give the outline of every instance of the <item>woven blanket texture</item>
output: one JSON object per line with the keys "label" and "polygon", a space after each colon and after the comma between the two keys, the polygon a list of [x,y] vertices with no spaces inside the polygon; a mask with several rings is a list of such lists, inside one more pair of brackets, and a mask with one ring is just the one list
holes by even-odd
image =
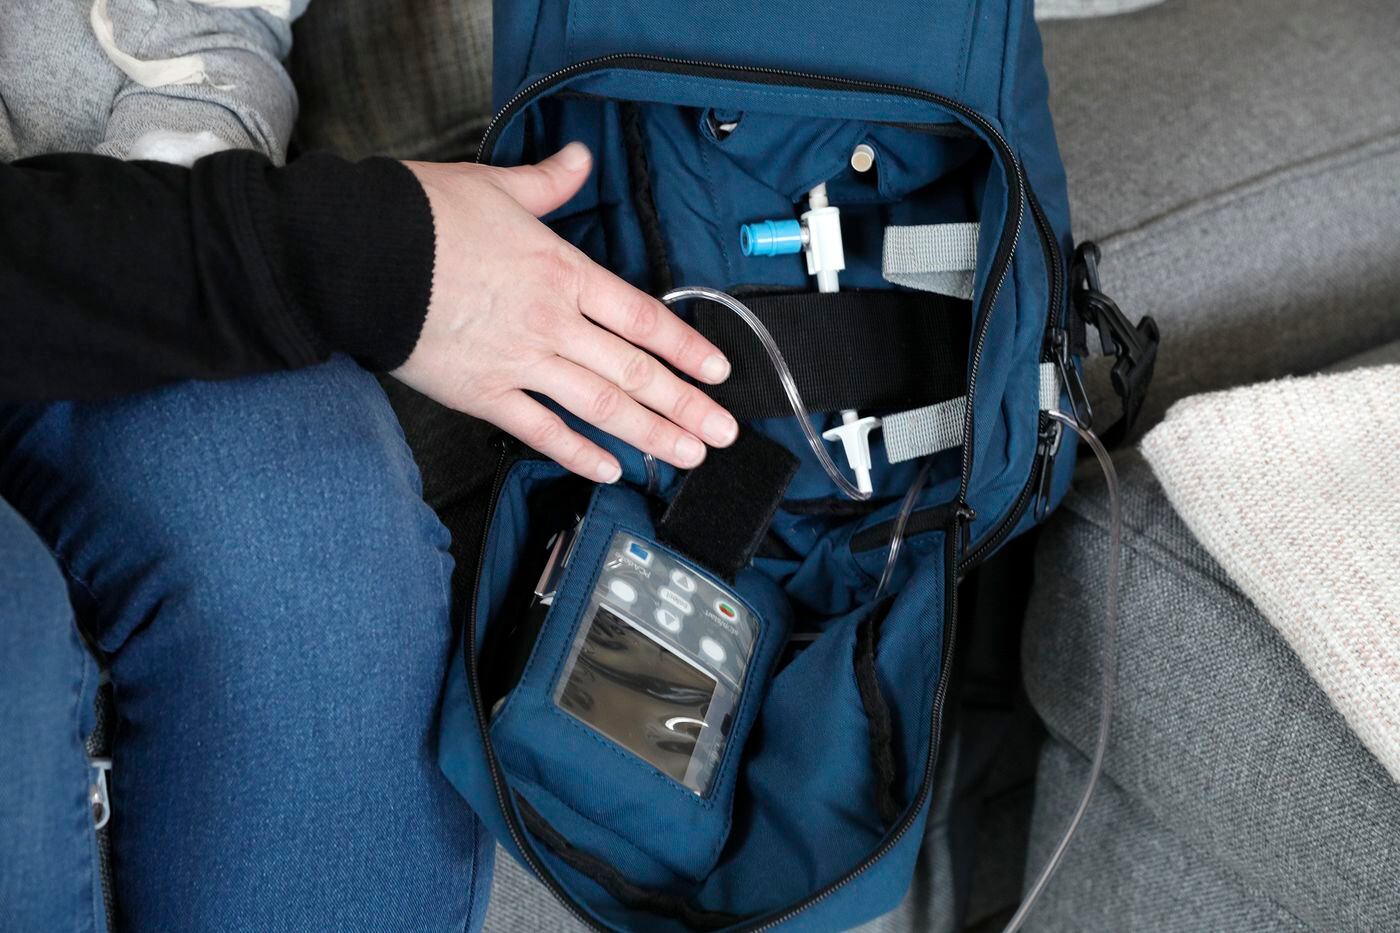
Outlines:
{"label": "woven blanket texture", "polygon": [[1392,364],[1337,374],[1287,379],[1182,399],[1142,441],[1142,450],[1170,500],[1192,532],[1286,640],[1364,744],[1400,783],[1400,367]]}

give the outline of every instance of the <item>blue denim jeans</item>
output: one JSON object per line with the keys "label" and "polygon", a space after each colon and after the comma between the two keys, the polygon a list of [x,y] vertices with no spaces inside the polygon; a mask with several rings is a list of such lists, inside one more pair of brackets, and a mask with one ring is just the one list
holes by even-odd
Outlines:
{"label": "blue denim jeans", "polygon": [[349,361],[338,358],[314,369],[213,384],[185,384],[117,401],[0,408],[0,925],[9,930],[102,930],[84,741],[98,672],[77,631],[87,632],[112,673],[118,717],[111,777],[113,858],[118,925],[123,930],[459,930],[480,928],[490,884],[493,845],[436,766],[435,720],[450,648],[448,534],[421,498],[421,479],[377,381]]}

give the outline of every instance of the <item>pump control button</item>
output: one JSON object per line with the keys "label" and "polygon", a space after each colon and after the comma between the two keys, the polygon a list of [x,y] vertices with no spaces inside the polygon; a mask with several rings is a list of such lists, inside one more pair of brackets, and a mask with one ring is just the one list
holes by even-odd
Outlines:
{"label": "pump control button", "polygon": [[671,582],[674,587],[681,592],[688,594],[694,593],[696,589],[696,582],[692,577],[681,569],[677,568],[672,570],[670,577]]}
{"label": "pump control button", "polygon": [[658,624],[664,629],[672,633],[678,633],[682,627],[682,623],[679,617],[673,612],[664,608],[656,609],[655,618]]}
{"label": "pump control button", "polygon": [[700,644],[701,651],[712,660],[717,663],[722,663],[726,657],[726,651],[717,641],[712,638],[706,637],[701,639]]}
{"label": "pump control button", "polygon": [[620,579],[614,579],[609,584],[609,591],[614,598],[623,603],[629,605],[635,601],[637,597],[637,593],[634,587],[625,581]]}
{"label": "pump control button", "polygon": [[669,588],[663,587],[659,592],[660,598],[674,607],[683,615],[690,615],[693,611],[693,607],[690,601],[681,596]]}

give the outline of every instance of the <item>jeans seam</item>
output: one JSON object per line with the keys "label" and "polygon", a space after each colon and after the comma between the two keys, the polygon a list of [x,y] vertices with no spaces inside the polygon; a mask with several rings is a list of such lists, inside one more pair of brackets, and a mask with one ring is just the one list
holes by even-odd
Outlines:
{"label": "jeans seam", "polygon": [[75,606],[73,622],[77,631],[80,649],[88,656],[106,657],[116,650],[110,651],[101,644],[102,633],[100,624],[92,616],[92,612],[102,605],[92,585],[74,569],[71,560],[60,551],[56,543],[48,549],[69,583],[81,590],[87,601],[87,611],[86,624],[79,620],[79,614]]}
{"label": "jeans seam", "polygon": [[94,606],[100,604],[92,586],[85,578],[73,569],[72,562],[60,549],[56,539],[49,547],[49,551],[70,583],[79,587]]}

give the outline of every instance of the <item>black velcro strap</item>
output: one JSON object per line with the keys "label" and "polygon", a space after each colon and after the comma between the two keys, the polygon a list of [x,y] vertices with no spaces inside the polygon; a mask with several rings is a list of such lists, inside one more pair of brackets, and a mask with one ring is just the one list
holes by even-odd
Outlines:
{"label": "black velcro strap", "polygon": [[755,431],[743,431],[729,448],[712,449],[703,463],[688,474],[657,525],[657,540],[682,552],[726,579],[732,579],[739,569],[747,565],[755,554],[799,464],[792,452]]}
{"label": "black velcro strap", "polygon": [[[971,313],[968,301],[926,292],[845,291],[836,293],[803,293],[744,297],[744,301],[771,332],[791,370],[805,404],[811,412],[890,410],[904,410],[933,404],[964,394]],[[789,416],[793,413],[771,361],[754,332],[730,310],[710,302],[695,302],[691,323],[729,357],[733,372],[724,385],[703,388],[741,420]]]}

